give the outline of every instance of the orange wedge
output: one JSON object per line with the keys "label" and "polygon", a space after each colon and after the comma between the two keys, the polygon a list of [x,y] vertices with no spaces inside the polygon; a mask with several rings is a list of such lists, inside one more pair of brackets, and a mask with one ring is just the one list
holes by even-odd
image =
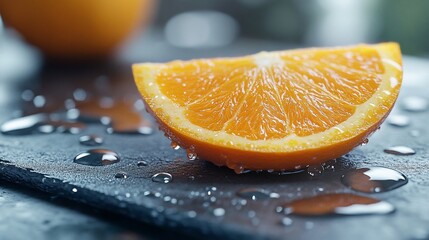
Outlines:
{"label": "orange wedge", "polygon": [[133,65],[134,77],[139,90],[147,105],[147,110],[154,116],[165,133],[173,143],[187,149],[191,159],[195,156],[221,166],[225,165],[237,172],[245,170],[293,170],[320,163],[339,157],[366,141],[368,136],[375,131],[387,116],[396,101],[402,81],[402,65],[400,47],[395,43],[383,43],[374,45],[363,45],[335,48],[315,48],[274,52],[263,52],[253,55],[235,58],[223,58],[138,64]]}

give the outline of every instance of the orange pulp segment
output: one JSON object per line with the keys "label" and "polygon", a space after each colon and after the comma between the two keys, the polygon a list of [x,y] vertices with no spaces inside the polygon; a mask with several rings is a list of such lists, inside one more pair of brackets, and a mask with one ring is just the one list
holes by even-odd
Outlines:
{"label": "orange pulp segment", "polygon": [[383,43],[374,45],[360,45],[336,48],[315,48],[273,52],[263,52],[253,55],[235,58],[221,58],[184,61],[175,61],[168,63],[146,63],[133,65],[134,78],[140,92],[148,106],[147,110],[154,115],[161,128],[171,140],[201,159],[207,160],[219,165],[225,165],[239,172],[245,169],[258,170],[293,170],[339,157],[365,141],[370,134],[375,131],[387,116],[396,101],[402,81],[402,65],[400,47],[395,43]]}

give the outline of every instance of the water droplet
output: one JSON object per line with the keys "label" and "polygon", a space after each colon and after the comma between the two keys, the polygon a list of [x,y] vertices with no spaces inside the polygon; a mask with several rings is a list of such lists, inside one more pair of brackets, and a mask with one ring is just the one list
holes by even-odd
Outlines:
{"label": "water droplet", "polygon": [[[237,196],[238,196],[245,199],[256,200],[263,200],[272,198],[271,195],[272,193],[263,189],[257,188],[245,188],[247,189],[243,189],[237,192]],[[273,196],[275,196],[274,194]]]}
{"label": "water droplet", "polygon": [[145,110],[145,106],[143,100],[139,99],[135,101],[133,105],[134,109],[138,111],[142,111]]}
{"label": "water droplet", "polygon": [[390,115],[387,120],[388,124],[393,125],[391,126],[401,127],[405,127],[409,125],[410,123],[411,122],[409,117],[404,115]]}
{"label": "water droplet", "polygon": [[357,191],[369,193],[383,192],[392,190],[400,187],[406,184],[409,180],[403,174],[397,171],[388,168],[380,167],[369,167],[365,168],[355,169],[348,172],[342,176],[341,180],[343,184]]}
{"label": "water droplet", "polygon": [[39,96],[35,96],[33,100],[33,103],[36,108],[41,108],[45,106],[46,102],[46,98],[44,96],[38,95]]}
{"label": "water droplet", "polygon": [[127,173],[123,172],[119,172],[117,173],[116,173],[114,177],[117,178],[124,179],[128,178],[128,177]]}
{"label": "water droplet", "polygon": [[102,144],[103,142],[103,138],[95,135],[84,135],[79,138],[79,143],[86,146],[98,146]]}
{"label": "water droplet", "polygon": [[71,99],[67,99],[64,101],[64,105],[65,109],[69,110],[70,109],[75,109],[76,107],[76,106],[75,102]]}
{"label": "water droplet", "polygon": [[76,88],[78,89],[74,90],[73,94],[73,98],[77,101],[85,101],[87,99],[87,95],[86,91],[80,88]]}
{"label": "water droplet", "polygon": [[391,147],[384,149],[384,152],[390,154],[404,156],[410,155],[414,155],[416,152],[412,148],[404,146],[394,146],[392,147]]}
{"label": "water droplet", "polygon": [[414,112],[419,112],[427,110],[429,105],[428,101],[425,98],[412,96],[411,97],[407,97],[403,99],[402,104],[404,110]]}
{"label": "water droplet", "polygon": [[77,188],[72,188],[72,192],[74,192],[74,193],[78,192]]}
{"label": "water droplet", "polygon": [[187,154],[187,158],[191,161],[196,160],[197,158],[196,152],[195,154],[193,151],[192,151],[188,149],[186,150]]}
{"label": "water droplet", "polygon": [[152,180],[153,182],[164,183],[168,183],[172,181],[173,179],[172,175],[168,173],[164,172],[160,172],[162,173],[157,173],[152,176]]}
{"label": "water droplet", "polygon": [[85,152],[83,152],[79,154],[74,158],[74,162],[79,164],[93,166],[103,166],[112,164],[116,163],[120,161],[119,155],[116,153],[112,151],[104,149],[92,149]]}
{"label": "water droplet", "polygon": [[281,222],[280,220],[281,225],[286,226],[291,226],[293,224],[293,220],[292,219],[288,217],[285,217],[281,219]]}
{"label": "water droplet", "polygon": [[23,100],[28,102],[33,100],[34,96],[34,92],[32,90],[26,89],[28,90],[25,90],[21,93],[21,97]]}
{"label": "water droplet", "polygon": [[44,114],[33,114],[35,115],[31,115],[19,118],[14,119],[7,121],[0,126],[0,130],[2,134],[9,135],[25,135],[33,133],[37,128],[39,126],[43,124],[48,121],[48,115]]}
{"label": "water droplet", "polygon": [[177,143],[173,141],[172,141],[170,145],[171,148],[175,150],[181,149],[179,148],[181,147],[177,144],[179,143]]}
{"label": "water droplet", "polygon": [[220,217],[225,215],[225,209],[221,208],[215,208],[213,211],[213,215],[217,217]]}
{"label": "water droplet", "polygon": [[290,209],[290,214],[309,216],[316,216],[336,214],[339,215],[355,215],[378,214],[387,214],[392,212],[395,210],[394,206],[387,202],[373,198],[346,193],[337,193],[333,194],[327,194],[306,198],[296,200],[286,204],[282,207],[285,209]]}
{"label": "water droplet", "polygon": [[38,132],[47,134],[52,133],[57,129],[54,126],[47,124],[43,125],[42,125],[37,128]]}
{"label": "water droplet", "polygon": [[50,122],[52,125],[57,126],[57,131],[64,133],[78,134],[84,130],[86,126],[85,124],[79,122],[61,121],[58,121],[54,122]]}
{"label": "water droplet", "polygon": [[142,160],[143,161],[138,161],[137,164],[138,168],[139,167],[147,166],[149,164],[147,162]]}
{"label": "water droplet", "polygon": [[197,215],[198,214],[194,211],[188,211],[187,214],[187,216],[191,218],[195,218]]}

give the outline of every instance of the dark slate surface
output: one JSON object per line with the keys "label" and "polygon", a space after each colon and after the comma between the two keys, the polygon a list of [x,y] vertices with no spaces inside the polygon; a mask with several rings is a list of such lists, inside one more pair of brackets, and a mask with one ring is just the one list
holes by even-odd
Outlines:
{"label": "dark slate surface", "polygon": [[[12,136],[0,135],[0,177],[5,180],[18,183],[105,211],[114,213],[143,224],[151,224],[189,233],[195,236],[258,239],[393,239],[429,239],[429,173],[427,123],[429,112],[415,113],[404,112],[400,107],[401,98],[393,113],[403,113],[411,117],[412,123],[409,127],[401,128],[385,125],[371,137],[368,145],[358,148],[337,161],[334,171],[328,170],[313,177],[305,172],[292,175],[281,175],[274,173],[249,173],[237,175],[229,169],[217,167],[203,161],[187,161],[183,150],[174,151],[169,147],[170,143],[158,132],[148,136],[126,135],[108,135],[100,125],[92,125],[79,135],[55,133],[44,135]],[[396,206],[397,211],[390,215],[310,217],[291,216],[292,226],[282,226],[279,221],[285,216],[275,212],[275,207],[291,200],[323,193],[354,192],[341,184],[340,177],[347,170],[364,166],[384,166],[403,172],[409,179],[409,184],[390,192],[369,195],[389,202]],[[84,166],[73,163],[73,156],[92,147],[78,145],[79,136],[87,133],[94,133],[106,137],[102,147],[118,152],[122,159],[119,163],[101,167]],[[408,58],[406,63],[411,74],[405,77],[408,87],[404,87],[400,98],[410,95],[427,97],[426,87],[428,62]],[[281,198],[267,200],[243,202],[236,194],[239,189],[256,187],[279,193]],[[411,156],[394,156],[383,153],[383,148],[393,145],[405,145],[415,149],[418,154]],[[150,177],[157,172],[167,172],[173,174],[173,181],[167,184],[152,182]],[[54,83],[42,74],[35,87],[77,85],[73,81]],[[18,105],[10,104],[0,109],[0,122],[10,118]],[[119,171],[128,173],[128,179],[118,179],[113,176]],[[126,69],[123,79],[125,86],[133,85]],[[217,208],[225,209],[225,216],[214,216],[213,211]],[[418,138],[411,136],[410,131],[418,129],[421,134]],[[143,160],[149,163],[146,167],[138,167],[137,162]],[[65,70],[53,76],[70,77]]]}

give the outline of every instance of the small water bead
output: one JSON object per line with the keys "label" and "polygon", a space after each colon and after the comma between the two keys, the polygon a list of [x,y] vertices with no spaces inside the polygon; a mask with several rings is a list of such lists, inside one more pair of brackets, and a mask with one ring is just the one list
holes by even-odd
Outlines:
{"label": "small water bead", "polygon": [[281,222],[280,220],[281,225],[286,226],[291,226],[293,224],[293,220],[292,219],[288,217],[285,217],[281,219]]}
{"label": "small water bead", "polygon": [[69,110],[70,109],[74,109],[76,108],[76,104],[75,104],[74,100],[70,99],[66,99],[64,102],[64,105],[65,109]]}
{"label": "small water bead", "polygon": [[30,134],[35,131],[38,127],[46,122],[49,118],[47,114],[33,114],[35,115],[30,115],[10,120],[5,122],[0,126],[0,130],[2,134],[9,135],[25,135]]}
{"label": "small water bead", "polygon": [[110,150],[104,149],[92,149],[85,152],[83,152],[79,154],[74,158],[74,162],[79,164],[93,166],[103,166],[112,164],[116,163],[120,161],[119,155],[116,153]]}
{"label": "small water bead", "polygon": [[127,173],[123,172],[120,172],[116,173],[114,177],[117,178],[121,179],[125,179],[129,177],[128,176]]}
{"label": "small water bead", "polygon": [[85,101],[87,99],[87,95],[86,91],[80,88],[78,88],[74,90],[73,94],[73,98],[77,101]]}
{"label": "small water bead", "polygon": [[35,96],[33,91],[28,89],[26,90],[24,90],[21,94],[21,98],[25,101],[29,102],[33,100],[34,96]]}
{"label": "small water bead", "polygon": [[370,167],[366,168],[355,169],[350,171],[343,175],[341,179],[342,183],[348,187],[354,190],[367,193],[373,193],[384,192],[392,190],[400,187],[407,184],[408,180],[405,175],[395,170],[387,168],[381,167]]}
{"label": "small water bead", "polygon": [[103,144],[103,138],[95,135],[84,135],[79,138],[79,142],[81,145],[90,146],[98,146],[102,144]]}
{"label": "small water bead", "polygon": [[42,125],[37,128],[38,132],[47,134],[52,133],[57,129],[54,126],[47,124],[43,125]]}
{"label": "small water bead", "polygon": [[213,211],[213,215],[217,217],[220,217],[225,215],[225,209],[221,208],[215,208]]}
{"label": "small water bead", "polygon": [[197,215],[198,214],[194,211],[188,211],[187,214],[188,217],[191,218],[195,218]]}
{"label": "small water bead", "polygon": [[46,102],[46,98],[44,96],[40,95],[36,96],[35,96],[33,100],[33,105],[37,108],[41,108],[45,106]]}
{"label": "small water bead", "polygon": [[144,100],[139,99],[135,101],[133,105],[133,106],[136,111],[141,111],[145,110],[145,105],[143,101]]}
{"label": "small water bead", "polygon": [[415,150],[409,147],[403,146],[394,146],[392,147],[391,147],[384,149],[384,152],[389,154],[396,155],[405,156],[410,155],[414,155],[416,153]]}
{"label": "small water bead", "polygon": [[395,210],[394,206],[387,202],[364,196],[346,193],[336,193],[334,194],[325,194],[307,198],[299,199],[283,205],[283,208],[288,210],[288,214],[308,216],[317,216],[337,214],[338,215],[356,215],[379,214],[387,214],[392,212]]}
{"label": "small water bead", "polygon": [[173,179],[172,175],[170,173],[162,172],[161,173],[157,173],[153,175],[151,179],[152,179],[153,182],[164,183],[168,183],[172,181]]}
{"label": "small water bead", "polygon": [[138,161],[137,164],[138,168],[139,167],[147,166],[149,164],[147,162],[142,160],[143,161]]}
{"label": "small water bead", "polygon": [[197,154],[191,150],[187,149],[186,152],[187,152],[187,156],[188,160],[193,161],[197,159]]}
{"label": "small water bead", "polygon": [[171,148],[175,150],[181,149],[179,148],[181,147],[177,144],[179,143],[177,143],[173,141],[172,141],[170,145]]}
{"label": "small water bead", "polygon": [[271,193],[270,192],[263,189],[257,188],[245,188],[247,189],[243,189],[237,192],[237,196],[238,196],[245,199],[256,200],[263,200],[273,198],[272,196],[271,198],[271,194],[273,194],[274,198],[276,198],[276,193]]}
{"label": "small water bead", "polygon": [[74,192],[74,193],[78,192],[77,188],[72,188],[72,192]]}
{"label": "small water bead", "polygon": [[83,131],[86,127],[86,125],[80,122],[68,121],[54,121],[49,123],[57,127],[57,131],[60,132],[65,133],[78,134]]}
{"label": "small water bead", "polygon": [[409,125],[410,125],[410,118],[408,116],[400,115],[392,115],[388,117],[387,122],[389,124],[393,126],[400,127],[405,127]]}
{"label": "small water bead", "polygon": [[428,109],[429,105],[428,101],[425,98],[412,96],[411,97],[407,97],[403,99],[402,104],[404,110],[414,112],[418,112],[425,111]]}

